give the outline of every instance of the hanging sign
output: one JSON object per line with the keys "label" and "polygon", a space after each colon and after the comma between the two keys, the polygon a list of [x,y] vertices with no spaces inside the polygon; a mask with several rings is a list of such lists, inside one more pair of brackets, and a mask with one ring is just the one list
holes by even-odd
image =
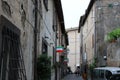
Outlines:
{"label": "hanging sign", "polygon": [[68,62],[70,60],[68,58],[64,58],[64,62]]}
{"label": "hanging sign", "polygon": [[67,64],[69,60],[68,58],[64,58],[64,64]]}
{"label": "hanging sign", "polygon": [[61,52],[59,53],[63,52],[63,47],[62,46],[58,46],[56,49],[56,52]]}

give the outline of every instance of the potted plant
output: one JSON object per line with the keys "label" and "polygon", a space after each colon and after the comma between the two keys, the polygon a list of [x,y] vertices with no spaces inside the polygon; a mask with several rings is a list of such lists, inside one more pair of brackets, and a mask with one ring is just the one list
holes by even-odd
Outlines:
{"label": "potted plant", "polygon": [[38,58],[37,63],[37,72],[39,80],[49,80],[51,76],[51,57],[49,57],[45,54],[41,54]]}
{"label": "potted plant", "polygon": [[118,28],[112,31],[107,34],[106,39],[108,42],[115,42],[117,39],[118,38],[120,37],[120,28]]}
{"label": "potted plant", "polygon": [[93,76],[94,74],[93,70],[96,66],[97,68],[97,58],[94,58],[93,62],[89,65],[90,72],[91,80],[93,80]]}

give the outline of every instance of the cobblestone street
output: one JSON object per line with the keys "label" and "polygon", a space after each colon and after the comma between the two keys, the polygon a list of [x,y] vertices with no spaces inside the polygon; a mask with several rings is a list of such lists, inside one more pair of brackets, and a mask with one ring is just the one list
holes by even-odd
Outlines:
{"label": "cobblestone street", "polygon": [[61,80],[83,80],[81,76],[78,76],[74,74],[70,74],[68,75]]}

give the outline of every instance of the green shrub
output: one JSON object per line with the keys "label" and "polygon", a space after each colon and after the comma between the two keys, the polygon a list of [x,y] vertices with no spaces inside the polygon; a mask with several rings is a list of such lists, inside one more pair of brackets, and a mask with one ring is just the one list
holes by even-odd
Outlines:
{"label": "green shrub", "polygon": [[43,54],[39,56],[37,62],[37,73],[40,80],[49,80],[51,76],[51,57],[49,57],[45,54]]}
{"label": "green shrub", "polygon": [[97,58],[94,58],[93,61],[89,66],[90,70],[93,70],[97,65]]}
{"label": "green shrub", "polygon": [[118,40],[116,39],[120,37],[120,28],[116,28],[118,29],[115,29],[107,34],[106,39],[109,43],[110,42],[113,40]]}

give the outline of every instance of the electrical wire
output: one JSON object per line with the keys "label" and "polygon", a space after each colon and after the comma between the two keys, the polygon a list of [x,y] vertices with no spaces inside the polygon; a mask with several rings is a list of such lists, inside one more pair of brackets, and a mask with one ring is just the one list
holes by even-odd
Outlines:
{"label": "electrical wire", "polygon": [[[51,37],[52,41],[55,43],[55,41],[52,37],[53,37],[51,34],[50,30],[49,30],[46,22],[43,18],[41,13],[37,8],[37,11],[39,14],[46,28],[48,32]],[[21,12],[22,11],[20,11],[15,7],[11,4],[11,7],[17,11],[21,13],[19,14],[22,15]],[[26,18],[25,18],[28,23],[30,24],[34,31],[34,27],[32,23]],[[32,1],[34,5],[36,4]],[[17,0],[15,1],[19,2]]]}

